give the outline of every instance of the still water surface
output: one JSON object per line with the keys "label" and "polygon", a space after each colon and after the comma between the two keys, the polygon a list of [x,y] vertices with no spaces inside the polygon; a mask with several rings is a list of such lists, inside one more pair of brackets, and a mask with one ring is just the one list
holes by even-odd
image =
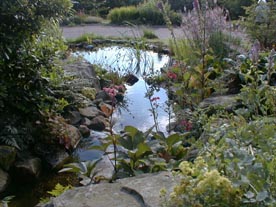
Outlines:
{"label": "still water surface", "polygon": [[[126,85],[127,90],[125,94],[125,99],[127,102],[127,108],[119,108],[115,114],[116,124],[114,128],[117,131],[122,130],[125,126],[130,125],[135,127],[142,131],[145,131],[155,124],[150,110],[150,102],[148,98],[144,98],[147,91],[147,85],[143,79],[143,76],[153,72],[156,73],[169,62],[169,56],[160,54],[150,51],[138,51],[132,48],[113,46],[115,47],[108,47],[97,50],[99,51],[87,52],[78,52],[77,54],[82,56],[91,63],[99,65],[106,69],[113,71],[117,71],[123,74],[131,72],[139,77],[139,81],[132,86]],[[167,95],[165,90],[161,88],[159,91],[155,91],[153,97],[159,97],[157,110],[158,116],[158,124],[161,131],[165,131],[165,128],[168,123],[168,114],[164,111],[165,107],[165,102],[168,100]],[[140,57],[140,61],[137,60],[137,56]]]}

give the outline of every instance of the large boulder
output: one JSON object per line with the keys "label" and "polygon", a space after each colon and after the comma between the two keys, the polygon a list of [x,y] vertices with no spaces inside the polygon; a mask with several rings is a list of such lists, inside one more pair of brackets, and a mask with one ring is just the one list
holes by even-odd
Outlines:
{"label": "large boulder", "polygon": [[4,172],[0,167],[0,193],[4,191],[5,191],[6,187],[7,188],[9,180],[9,177],[8,173]]}
{"label": "large boulder", "polygon": [[52,198],[50,202],[46,204],[40,204],[36,207],[44,207],[48,206],[57,207],[61,206],[72,207],[84,207],[88,206],[93,207],[105,207],[109,206],[116,207],[139,207],[143,206],[145,207],[149,206],[156,207],[161,205],[160,196],[160,190],[164,188],[170,194],[173,190],[174,187],[178,182],[180,180],[173,176],[171,172],[162,172],[154,174],[144,174],[140,176],[122,179],[118,180],[114,183],[103,183],[95,185],[90,185],[83,187],[75,188],[71,190],[67,191],[60,196],[55,198]]}
{"label": "large boulder", "polygon": [[16,149],[14,147],[2,145],[0,147],[0,167],[5,170],[8,171],[11,166],[14,162],[16,157]]}

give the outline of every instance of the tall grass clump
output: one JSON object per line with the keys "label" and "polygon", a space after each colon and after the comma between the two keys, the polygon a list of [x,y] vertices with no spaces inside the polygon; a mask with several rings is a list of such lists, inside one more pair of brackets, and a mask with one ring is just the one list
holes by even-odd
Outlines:
{"label": "tall grass clump", "polygon": [[[148,0],[141,4],[136,7],[132,6],[123,7],[117,8],[112,9],[109,13],[108,15],[108,19],[113,23],[117,24],[121,24],[125,22],[128,22],[136,24],[158,25],[165,25],[166,23],[164,19],[163,14],[157,6],[159,1],[155,0]],[[176,25],[180,25],[182,20],[182,19],[181,15],[175,12],[170,10],[169,14],[169,18],[171,19],[172,24]],[[164,4],[170,9],[168,3]]]}
{"label": "tall grass clump", "polygon": [[112,22],[110,23],[121,24],[127,21],[133,23],[137,23],[137,19],[139,19],[139,13],[136,7],[132,6],[129,6],[125,7],[115,8],[110,11],[107,18]]}

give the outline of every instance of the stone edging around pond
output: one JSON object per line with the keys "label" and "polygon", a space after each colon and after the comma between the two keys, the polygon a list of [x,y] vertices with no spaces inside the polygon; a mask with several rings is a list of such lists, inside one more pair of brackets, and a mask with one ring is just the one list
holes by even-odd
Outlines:
{"label": "stone edging around pond", "polygon": [[163,43],[159,42],[160,43],[145,43],[140,41],[130,40],[123,40],[105,39],[95,39],[91,41],[91,43],[84,42],[78,43],[71,43],[69,44],[69,48],[73,50],[86,50],[91,51],[96,49],[97,48],[105,46],[116,45],[128,46],[128,45],[132,47],[136,45],[143,46],[146,50],[150,50],[157,53],[169,55],[171,53],[167,46],[164,46]]}

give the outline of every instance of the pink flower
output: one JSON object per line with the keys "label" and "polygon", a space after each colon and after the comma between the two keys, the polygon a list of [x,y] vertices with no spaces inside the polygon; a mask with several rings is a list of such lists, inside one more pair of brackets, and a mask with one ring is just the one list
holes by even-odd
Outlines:
{"label": "pink flower", "polygon": [[105,91],[109,96],[114,97],[117,95],[118,91],[114,88],[111,88],[105,87],[104,86],[103,91]]}
{"label": "pink flower", "polygon": [[169,71],[167,75],[168,77],[169,78],[174,80],[177,79],[177,75],[174,73]]}
{"label": "pink flower", "polygon": [[186,132],[187,131],[191,131],[192,129],[192,123],[190,121],[186,120],[183,120],[180,122],[181,126],[185,127]]}

